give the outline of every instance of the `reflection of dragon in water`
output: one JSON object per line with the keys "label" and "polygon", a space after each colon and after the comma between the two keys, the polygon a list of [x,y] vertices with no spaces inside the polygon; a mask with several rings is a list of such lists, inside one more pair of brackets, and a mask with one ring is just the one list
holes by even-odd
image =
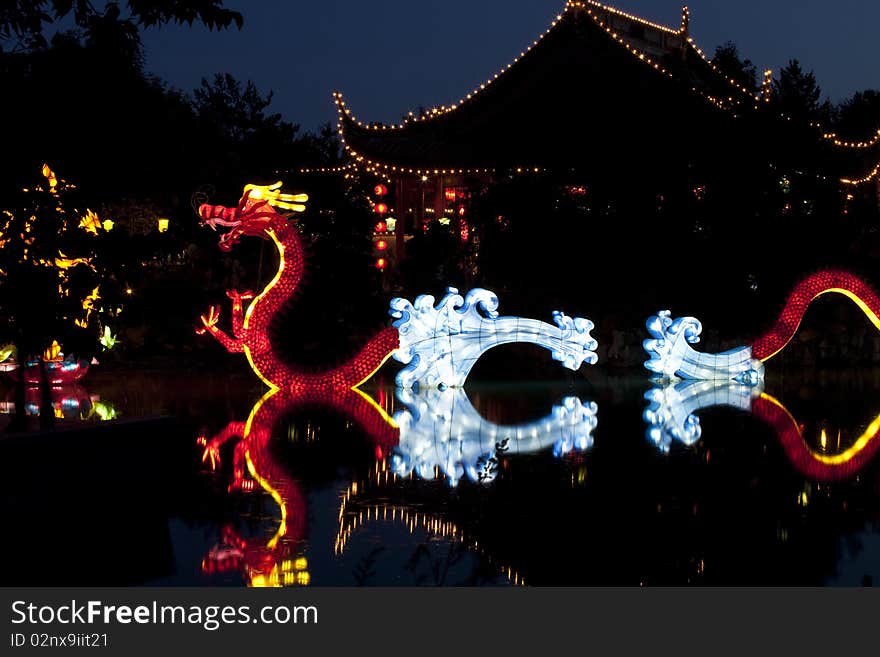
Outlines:
{"label": "reflection of dragon in water", "polygon": [[268,541],[263,537],[243,538],[230,526],[224,528],[220,544],[213,548],[203,562],[203,571],[209,573],[234,569],[243,571],[249,584],[254,586],[308,584],[304,558],[295,554],[298,543],[305,537],[306,500],[298,482],[291,477],[286,466],[276,460],[271,449],[272,431],[282,417],[302,408],[319,406],[343,412],[358,425],[376,446],[376,454],[381,458],[387,450],[397,443],[398,433],[390,419],[373,402],[357,391],[343,388],[291,391],[274,390],[267,393],[254,407],[246,422],[233,422],[212,438],[200,437],[199,442],[204,446],[203,459],[215,470],[220,464],[220,450],[224,443],[240,438],[233,451],[233,480],[228,490],[248,492],[260,488],[266,491],[280,507],[281,519],[276,532]]}
{"label": "reflection of dragon in water", "polygon": [[689,446],[700,440],[702,431],[697,412],[711,407],[726,406],[749,412],[769,425],[775,433],[789,461],[796,470],[810,480],[824,482],[842,481],[858,474],[873,458],[880,447],[880,416],[873,420],[849,448],[837,455],[813,450],[805,439],[803,428],[781,402],[762,391],[761,387],[755,388],[733,382],[705,381],[686,381],[652,388],[644,396],[650,403],[642,415],[648,426],[646,436],[662,450],[669,453],[671,444],[677,441]]}
{"label": "reflection of dragon in water", "polygon": [[[307,563],[296,548],[306,535],[306,500],[300,485],[290,474],[287,466],[277,460],[271,447],[273,432],[283,418],[304,409],[322,407],[344,415],[355,423],[375,447],[376,467],[368,479],[382,478],[385,483],[409,480],[414,473],[401,471],[399,457],[406,453],[408,460],[427,446],[432,455],[439,449],[435,442],[444,444],[445,454],[471,455],[467,468],[474,470],[482,450],[472,449],[474,440],[480,436],[509,435],[509,453],[534,452],[552,448],[556,456],[564,456],[572,450],[586,450],[593,443],[590,433],[596,425],[596,405],[568,397],[544,419],[520,425],[500,426],[481,418],[474,409],[449,418],[452,423],[435,422],[423,432],[416,432],[408,419],[399,427],[383,408],[357,390],[337,388],[332,390],[270,391],[256,404],[245,422],[233,421],[212,438],[200,437],[199,442],[204,448],[202,460],[215,470],[220,466],[222,445],[234,440],[231,491],[250,492],[263,489],[280,507],[280,521],[274,535],[244,538],[230,525],[223,528],[220,542],[211,549],[201,565],[205,573],[241,571],[250,586],[300,585],[309,583]],[[383,508],[382,519],[423,526],[429,533],[443,537],[481,554],[493,564],[491,556],[484,553],[476,540],[464,536],[451,522],[419,513],[405,503]],[[462,390],[448,390],[431,393],[446,400],[446,407],[456,398],[459,408],[468,403]],[[420,399],[407,392],[402,397],[409,406],[398,417],[411,416]],[[514,583],[521,583],[520,576],[496,564]],[[343,498],[343,507],[359,486],[354,482]],[[351,528],[344,539],[337,538],[336,553],[341,554]],[[445,406],[441,402],[433,413],[443,413]],[[351,520],[343,510],[339,522]],[[425,417],[433,417],[428,409],[420,408]],[[428,473],[420,470],[419,478],[427,477]]]}
{"label": "reflection of dragon in water", "polygon": [[788,410],[776,399],[763,393],[753,404],[752,409],[753,414],[771,426],[775,432],[785,452],[788,459],[799,472],[811,480],[829,482],[848,479],[859,473],[873,458],[880,447],[880,416],[873,420],[850,448],[838,454],[829,454],[818,452],[810,448],[803,435],[803,430]]}

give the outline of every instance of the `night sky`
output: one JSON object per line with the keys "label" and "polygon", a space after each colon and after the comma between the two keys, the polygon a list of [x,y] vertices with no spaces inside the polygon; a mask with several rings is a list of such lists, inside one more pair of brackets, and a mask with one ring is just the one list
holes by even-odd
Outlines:
{"label": "night sky", "polygon": [[[295,2],[226,0],[226,6],[243,12],[246,23],[241,31],[212,32],[202,27],[166,27],[144,34],[148,70],[186,92],[198,87],[201,78],[228,71],[241,80],[253,80],[261,92],[275,91],[272,109],[308,131],[336,119],[330,92],[340,90],[359,120],[396,123],[407,111],[455,102],[508,63],[541,33],[564,6],[564,0],[531,0],[525,3],[508,0],[376,0],[369,2],[342,0]],[[765,0],[691,0],[691,34],[702,49],[711,55],[717,45],[732,39],[759,70],[783,68],[790,58],[798,58],[807,70],[814,70],[824,94],[835,102],[866,88],[880,89],[880,66],[876,66],[877,27],[880,23],[880,3],[863,0],[808,0],[769,2]],[[681,10],[679,0],[616,0],[611,6],[672,27],[679,26]]]}

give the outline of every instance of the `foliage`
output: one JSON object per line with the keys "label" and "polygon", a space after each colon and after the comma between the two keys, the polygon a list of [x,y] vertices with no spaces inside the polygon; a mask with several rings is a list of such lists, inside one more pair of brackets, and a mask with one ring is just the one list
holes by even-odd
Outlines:
{"label": "foliage", "polygon": [[193,25],[196,21],[212,29],[224,29],[234,25],[241,29],[243,18],[239,12],[224,8],[222,0],[127,0],[124,4],[125,12],[118,2],[110,2],[105,5],[103,14],[98,11],[90,0],[13,0],[0,5],[0,52],[4,42],[13,43],[13,49],[29,49],[45,47],[47,43],[44,34],[45,28],[69,17],[79,28],[94,29],[97,24],[110,21],[120,26],[122,32],[136,35],[139,27],[147,28],[170,23]]}
{"label": "foliage", "polygon": [[852,139],[860,139],[870,137],[880,131],[880,90],[865,90],[856,93],[841,103],[837,109],[837,123],[836,128],[839,133]]}
{"label": "foliage", "polygon": [[204,77],[199,88],[194,91],[194,103],[197,113],[217,130],[223,138],[236,142],[242,142],[267,130],[286,130],[289,134],[288,140],[292,140],[297,128],[281,120],[281,115],[276,113],[267,116],[264,111],[271,103],[273,93],[262,96],[250,80],[244,87],[231,75],[218,73],[210,84]]}

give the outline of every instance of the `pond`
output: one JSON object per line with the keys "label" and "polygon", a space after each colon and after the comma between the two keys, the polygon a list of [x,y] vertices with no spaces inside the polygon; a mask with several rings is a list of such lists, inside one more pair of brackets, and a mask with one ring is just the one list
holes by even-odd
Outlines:
{"label": "pond", "polygon": [[361,394],[267,393],[249,371],[224,374],[90,372],[79,390],[59,392],[55,432],[2,438],[4,538],[0,543],[0,583],[6,585],[408,586],[413,585],[561,586],[574,585],[871,585],[880,577],[880,459],[873,456],[880,443],[880,368],[770,371],[761,389],[705,382],[656,388],[644,372],[595,367],[564,379],[497,383],[475,373],[465,389],[414,393],[395,390],[392,374],[369,382]]}

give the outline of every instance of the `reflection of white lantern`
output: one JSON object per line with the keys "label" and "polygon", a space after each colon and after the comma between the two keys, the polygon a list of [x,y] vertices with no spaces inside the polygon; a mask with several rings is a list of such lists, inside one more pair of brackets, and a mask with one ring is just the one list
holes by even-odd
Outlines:
{"label": "reflection of white lantern", "polygon": [[593,402],[582,402],[578,397],[568,397],[553,407],[547,416],[534,422],[514,425],[498,425],[484,418],[476,411],[462,388],[438,388],[424,387],[416,391],[399,388],[395,394],[404,407],[395,413],[394,418],[400,430],[398,445],[394,449],[391,457],[393,472],[400,477],[409,477],[413,472],[422,479],[433,480],[441,472],[453,488],[465,476],[475,483],[490,484],[498,475],[500,455],[535,453],[552,449],[554,455],[560,457],[574,450],[585,451],[593,445],[592,432],[597,425],[598,406]]}

